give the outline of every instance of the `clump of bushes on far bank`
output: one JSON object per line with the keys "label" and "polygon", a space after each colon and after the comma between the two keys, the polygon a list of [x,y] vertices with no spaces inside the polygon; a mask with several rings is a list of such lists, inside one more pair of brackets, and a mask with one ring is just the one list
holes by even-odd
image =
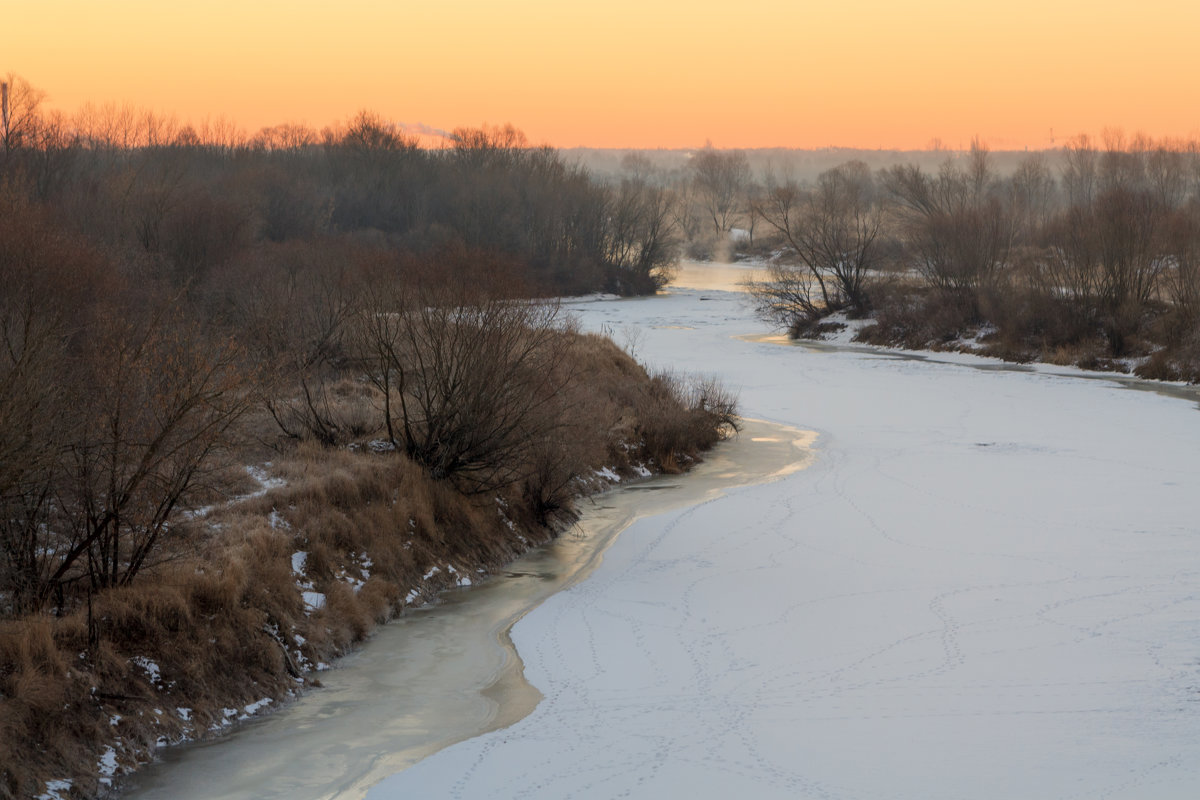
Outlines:
{"label": "clump of bushes on far bank", "polygon": [[1029,154],[1008,176],[995,172],[987,149],[976,141],[969,152],[951,154],[934,175],[911,165],[894,166],[872,174],[861,164],[849,164],[824,173],[814,188],[790,184],[772,187],[763,206],[764,219],[784,235],[791,258],[751,287],[762,316],[797,336],[815,334],[827,315],[840,310],[872,321],[858,332],[860,341],[912,348],[964,348],[1017,361],[1040,360],[1098,369],[1131,370],[1144,377],[1200,381],[1200,258],[1200,150],[1169,141],[1125,140],[1110,131],[1102,151],[1082,136],[1058,152]]}

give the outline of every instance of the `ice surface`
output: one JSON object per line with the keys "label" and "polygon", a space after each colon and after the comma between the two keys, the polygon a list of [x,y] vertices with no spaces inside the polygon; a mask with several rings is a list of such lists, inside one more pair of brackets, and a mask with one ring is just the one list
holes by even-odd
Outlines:
{"label": "ice surface", "polygon": [[641,520],[622,534],[590,579],[552,598],[518,622],[512,634],[530,680],[546,697],[532,715],[510,727],[448,748],[373,787],[369,798],[730,798],[1193,798],[1200,795],[1200,528],[1195,497],[1200,480],[1200,417],[1193,403],[1040,370],[1000,371],[995,363],[964,355],[930,362],[880,352],[813,350],[734,338],[763,330],[738,295],[705,288],[647,300],[581,303],[574,308],[588,330],[640,328],[639,356],[657,366],[715,374],[740,391],[744,414],[819,431],[816,465],[775,483],[742,489],[691,509]]}

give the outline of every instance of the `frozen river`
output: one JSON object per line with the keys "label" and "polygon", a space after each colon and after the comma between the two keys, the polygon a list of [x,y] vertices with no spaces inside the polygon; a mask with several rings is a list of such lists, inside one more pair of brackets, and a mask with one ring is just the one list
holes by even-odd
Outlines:
{"label": "frozen river", "polygon": [[[410,798],[878,798],[1193,798],[1200,795],[1200,421],[1194,402],[1044,370],[1002,371],[963,355],[932,362],[862,351],[814,350],[740,338],[763,330],[736,293],[719,291],[683,272],[682,287],[657,298],[574,304],[584,326],[627,338],[651,364],[716,374],[740,392],[745,415],[818,433],[812,466],[773,481],[706,495],[696,504],[639,518],[616,539],[586,579],[552,594],[510,632],[528,681],[542,696],[531,713],[509,725],[446,747],[413,764],[374,768],[368,781],[340,773],[327,797]],[[282,766],[263,775],[264,786],[290,780]]]}

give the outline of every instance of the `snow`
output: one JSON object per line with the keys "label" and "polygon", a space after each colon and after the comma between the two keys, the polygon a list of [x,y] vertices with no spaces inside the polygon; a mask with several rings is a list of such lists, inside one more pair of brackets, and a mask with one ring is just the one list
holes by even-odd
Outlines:
{"label": "snow", "polygon": [[[265,468],[272,466],[271,462],[266,462],[263,466],[247,465],[244,468],[247,475],[259,484],[259,489],[249,493],[235,496],[229,499],[225,506],[231,505],[245,500],[265,496],[269,491],[286,486],[286,480],[271,477]],[[220,506],[214,505],[208,505],[183,513],[187,518],[205,518]],[[278,518],[273,511],[269,518],[272,527],[278,527],[277,523],[282,523],[282,527],[287,527],[286,521]],[[218,528],[222,526],[213,526]]]}
{"label": "snow", "polygon": [[516,529],[514,522],[507,516],[506,512],[508,505],[502,497],[496,495],[495,500],[498,507],[497,509],[499,517],[510,531],[515,531]]}
{"label": "snow", "polygon": [[305,575],[308,552],[298,551],[292,554],[291,559],[292,570],[297,579],[296,584],[301,593],[301,597],[305,606],[305,613],[310,615],[313,611],[323,608],[326,602],[326,598],[324,594],[313,590],[314,584]]}
{"label": "snow", "polygon": [[[244,468],[247,474],[261,486],[257,491],[235,498],[239,500],[259,497],[274,489],[280,488],[286,485],[285,479],[271,477],[264,467],[248,465]],[[268,462],[263,466],[270,467],[272,463]]]}
{"label": "snow", "polygon": [[594,470],[595,475],[605,480],[615,483],[620,482],[621,478],[614,470],[609,467],[605,467],[599,470]]}
{"label": "snow", "polygon": [[130,659],[130,662],[139,667],[144,671],[151,684],[161,687],[161,671],[159,665],[151,659],[141,656],[137,656]]}
{"label": "snow", "polygon": [[273,702],[271,698],[267,697],[247,705],[242,709],[242,713],[238,717],[239,720],[244,720],[255,714],[260,710],[271,704]]}
{"label": "snow", "polygon": [[456,586],[463,587],[468,587],[472,585],[472,580],[469,576],[461,574],[453,565],[447,565],[447,572],[454,578]]}
{"label": "snow", "polygon": [[71,780],[67,779],[61,780],[51,780],[46,783],[46,791],[42,794],[37,796],[36,800],[67,800],[70,796],[70,790],[73,784]]}
{"label": "snow", "polygon": [[118,767],[117,755],[115,750],[112,746],[108,746],[103,754],[97,764],[97,770],[100,776],[99,782],[105,785],[111,785],[112,781],[112,776],[115,774]]}
{"label": "snow", "polygon": [[805,348],[736,338],[764,330],[736,293],[680,289],[651,300],[573,304],[586,329],[641,327],[640,355],[652,365],[715,374],[740,391],[744,414],[819,432],[815,464],[773,483],[739,489],[695,507],[637,521],[623,533],[591,576],[524,616],[511,631],[528,679],[545,697],[532,714],[510,727],[453,745],[372,787],[367,797],[544,798],[674,797],[849,798],[1193,798],[1200,789],[1200,538],[1195,517],[1195,487],[1200,479],[1200,419],[1194,404],[1060,368],[1005,369],[976,355],[940,354],[923,359],[866,348]]}

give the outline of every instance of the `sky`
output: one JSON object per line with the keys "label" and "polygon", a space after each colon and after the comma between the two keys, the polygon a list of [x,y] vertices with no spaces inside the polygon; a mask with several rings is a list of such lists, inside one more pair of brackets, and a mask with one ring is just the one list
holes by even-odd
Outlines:
{"label": "sky", "polygon": [[1,0],[0,73],[15,73],[47,93],[47,106],[71,112],[85,105],[127,104],[193,121],[224,116],[251,133],[267,125],[302,122],[318,129],[368,109],[394,121],[440,129],[511,122],[537,144],[620,148],[761,147],[923,149],[935,141],[956,149],[977,136],[995,149],[1046,148],[1077,134],[1116,128],[1157,137],[1200,137],[1200,84],[1195,47],[1200,5],[1192,0],[1097,1],[1059,0],[839,0],[740,0],[736,2],[665,0],[401,0],[209,0],[181,4],[158,0]]}

